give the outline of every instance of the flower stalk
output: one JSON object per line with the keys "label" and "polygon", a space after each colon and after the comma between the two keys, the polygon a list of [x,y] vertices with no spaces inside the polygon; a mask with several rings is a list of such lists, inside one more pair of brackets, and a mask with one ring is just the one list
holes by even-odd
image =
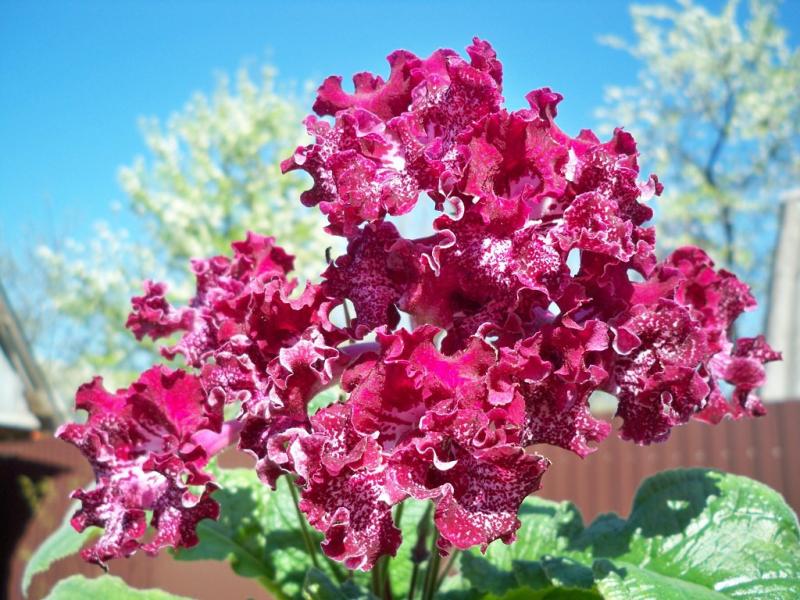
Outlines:
{"label": "flower stalk", "polygon": [[430,552],[423,589],[422,600],[432,600],[436,591],[436,584],[439,575],[440,555],[438,548],[438,540],[439,538],[437,530],[433,527],[431,538]]}
{"label": "flower stalk", "polygon": [[445,579],[449,574],[460,552],[458,549],[452,549],[450,555],[444,567],[441,571],[435,585],[435,591],[438,591],[441,587]]}
{"label": "flower stalk", "polygon": [[298,520],[299,528],[309,557],[311,561],[316,568],[320,568],[320,566],[316,551],[316,546],[313,541],[307,526],[305,518],[300,508],[298,495],[295,483],[291,480],[288,484]]}

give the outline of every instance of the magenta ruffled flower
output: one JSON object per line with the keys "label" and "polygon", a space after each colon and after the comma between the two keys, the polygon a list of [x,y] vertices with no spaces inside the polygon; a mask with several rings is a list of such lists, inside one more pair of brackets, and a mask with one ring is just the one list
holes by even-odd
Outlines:
{"label": "magenta ruffled flower", "polygon": [[[140,548],[153,555],[165,546],[186,547],[197,544],[196,525],[200,519],[218,517],[219,506],[209,495],[217,488],[203,468],[213,454],[223,448],[214,443],[226,433],[212,426],[216,421],[213,404],[209,403],[197,378],[183,371],[176,371],[163,367],[154,367],[147,371],[128,389],[110,393],[103,388],[101,379],[97,378],[78,389],[76,407],[89,413],[86,424],[68,424],[59,429],[58,436],[76,446],[86,457],[93,467],[97,482],[93,490],[75,490],[72,496],[82,502],[82,506],[72,519],[73,526],[80,531],[90,526],[102,527],[105,531],[94,544],[81,553],[86,560],[102,565],[109,559],[131,555]],[[156,532],[146,543],[143,539],[147,528],[146,510],[152,512],[150,524]],[[190,485],[203,488],[199,495],[188,490]]]}
{"label": "magenta ruffled flower", "polygon": [[[659,264],[647,201],[663,189],[655,175],[640,181],[635,140],[621,129],[603,143],[589,130],[570,138],[555,123],[560,95],[545,87],[527,94],[529,108],[512,112],[502,107],[502,69],[489,43],[475,39],[464,59],[452,50],[438,50],[425,60],[402,50],[389,55],[389,79],[365,73],[354,76],[354,93],[344,92],[340,76],[325,79],[306,125],[314,141],[283,162],[282,170],[306,170],[314,184],[299,200],[327,215],[329,233],[348,238],[347,252],[327,264],[320,283],[299,288],[290,275],[293,260],[270,238],[253,234],[233,245],[233,256],[193,261],[198,291],[187,307],[171,307],[164,284],[146,282],[144,296],[134,298],[128,325],[137,338],[181,337],[161,351],[169,359],[181,355],[189,371],[153,367],[128,389],[109,395],[96,380],[78,391],[78,407],[90,413],[86,425],[66,425],[58,434],[81,449],[95,468],[97,487],[74,493],[84,504],[73,521],[77,529],[98,524],[106,531],[84,557],[98,563],[142,549],[193,545],[197,520],[217,517],[213,483],[203,467],[228,441],[254,456],[259,477],[274,489],[277,478],[290,475],[301,490],[299,507],[324,536],[323,551],[350,568],[369,570],[382,555],[394,555],[402,540],[391,509],[408,497],[433,502],[440,552],[515,540],[520,503],[538,488],[551,461],[529,449],[552,445],[586,456],[611,433],[611,424],[590,413],[589,398],[598,390],[617,396],[622,437],[643,445],[667,439],[672,428],[693,419],[709,422],[765,413],[755,393],[764,380],[764,363],[781,358],[761,338],[730,340],[733,321],[756,305],[746,286],[697,248],[681,248]],[[407,240],[387,218],[409,212],[426,195],[439,212],[425,237]],[[342,390],[337,401],[311,414],[310,401],[335,384]],[[155,536],[144,542],[146,511],[151,511]]]}

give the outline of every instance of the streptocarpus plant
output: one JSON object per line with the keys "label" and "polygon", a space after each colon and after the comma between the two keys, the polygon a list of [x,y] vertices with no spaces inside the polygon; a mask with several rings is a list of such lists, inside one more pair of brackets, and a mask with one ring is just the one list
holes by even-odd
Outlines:
{"label": "streptocarpus plant", "polygon": [[[321,284],[299,287],[291,277],[292,259],[270,238],[254,233],[232,245],[234,255],[193,261],[198,291],[186,308],[169,305],[164,284],[147,282],[127,322],[136,338],[181,336],[162,351],[170,360],[181,354],[185,368],[152,367],[127,389],[111,393],[96,379],[78,390],[76,407],[89,413],[86,423],[65,425],[57,435],[77,446],[93,464],[97,486],[72,494],[83,504],[72,520],[74,528],[101,527],[104,533],[81,554],[101,566],[111,559],[197,543],[196,524],[219,515],[209,460],[231,444],[255,456],[258,475],[271,488],[284,475],[299,488],[299,509],[323,536],[322,551],[349,569],[371,570],[381,557],[395,554],[402,540],[392,509],[409,498],[431,502],[439,553],[514,541],[520,504],[537,489],[551,461],[528,448],[549,443],[585,456],[610,433],[610,424],[590,414],[589,397],[598,389],[617,396],[622,437],[642,445],[667,439],[672,428],[693,418],[708,422],[765,413],[754,391],[763,383],[763,363],[779,357],[762,338],[731,340],[727,334],[738,315],[756,305],[746,286],[728,271],[717,270],[702,249],[686,246],[658,263],[647,200],[663,188],[654,175],[640,183],[636,147],[631,135],[620,129],[605,143],[586,129],[573,139],[554,124],[560,95],[544,87],[527,95],[530,108],[513,112],[502,108],[502,69],[489,43],[475,39],[465,60],[452,50],[439,50],[425,60],[403,50],[391,54],[388,80],[364,72],[354,76],[355,93],[345,93],[337,76],[323,82],[306,126],[314,141],[283,162],[283,171],[305,170],[314,183],[299,199],[327,215],[329,234],[347,237],[347,252],[328,264]],[[410,212],[418,202],[433,202],[440,212],[428,236],[404,239],[389,218]],[[314,411],[308,407],[318,394],[338,384],[340,399]],[[400,328],[401,313],[407,315],[412,328]],[[728,399],[719,382],[729,383]]]}

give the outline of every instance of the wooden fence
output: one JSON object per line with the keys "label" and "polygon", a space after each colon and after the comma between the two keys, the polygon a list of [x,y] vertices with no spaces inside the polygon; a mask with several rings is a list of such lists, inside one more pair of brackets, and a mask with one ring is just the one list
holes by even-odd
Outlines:
{"label": "wooden fence", "polygon": [[[642,479],[661,470],[682,466],[704,466],[717,468],[757,479],[780,491],[795,510],[800,512],[800,471],[796,465],[800,455],[800,401],[768,405],[769,413],[765,418],[723,423],[715,428],[697,422],[675,429],[667,443],[647,447],[637,447],[613,437],[604,442],[600,451],[582,460],[569,453],[547,447],[546,452],[554,463],[543,481],[541,496],[556,500],[571,499],[579,506],[587,523],[599,513],[613,511],[626,516],[636,488]],[[20,577],[26,559],[33,550],[60,521],[66,509],[68,492],[89,480],[91,473],[83,458],[70,446],[49,438],[40,440],[0,444],[0,483],[3,487],[2,502],[5,598],[20,599]],[[202,600],[262,598],[267,596],[255,582],[235,577],[226,565],[208,561],[181,563],[164,554],[154,559],[142,555],[112,563],[111,571],[137,587],[156,587]],[[74,573],[96,574],[98,570],[74,557],[57,563],[47,574],[35,577],[31,589],[31,598],[42,598],[57,580]],[[22,480],[25,494],[11,494],[9,490],[19,490]],[[229,459],[235,463],[243,465],[242,458]]]}

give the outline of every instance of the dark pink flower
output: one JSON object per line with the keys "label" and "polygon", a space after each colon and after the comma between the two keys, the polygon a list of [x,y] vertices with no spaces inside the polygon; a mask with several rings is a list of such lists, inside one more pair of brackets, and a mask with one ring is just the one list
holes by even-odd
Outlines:
{"label": "dark pink flower", "polygon": [[383,490],[386,475],[378,445],[374,437],[360,435],[352,426],[350,405],[335,404],[321,410],[311,418],[312,430],[310,435],[298,438],[291,450],[295,458],[295,468],[303,483],[300,507],[307,514],[310,524],[326,534],[322,547],[327,555],[342,562],[350,569],[370,570],[380,555],[394,555],[401,542],[400,532],[394,525],[390,506]]}
{"label": "dark pink flower", "polygon": [[567,254],[558,250],[550,241],[548,228],[534,224],[521,228],[514,228],[503,222],[485,223],[476,208],[468,208],[458,221],[445,216],[438,218],[435,225],[444,241],[432,250],[418,283],[408,291],[403,307],[420,322],[431,322],[449,331],[443,347],[448,353],[462,348],[470,336],[476,333],[488,335],[512,329],[519,335],[535,307],[545,309],[568,281]]}
{"label": "dark pink flower", "polygon": [[451,356],[443,355],[435,346],[436,328],[426,326],[411,332],[401,330],[395,335],[378,334],[383,356],[369,355],[344,374],[345,389],[352,389],[348,403],[352,406],[352,429],[379,446],[386,466],[381,470],[388,479],[383,483],[385,498],[399,501],[408,495],[420,499],[432,499],[437,507],[435,520],[442,536],[441,548],[445,551],[451,544],[461,549],[478,544],[484,547],[496,538],[510,541],[519,525],[516,514],[522,499],[537,488],[548,463],[537,455],[527,454],[519,444],[507,443],[506,427],[517,428],[522,415],[520,405],[495,406],[491,402],[488,387],[489,370],[496,360],[496,351],[487,343],[475,337],[463,351]]}
{"label": "dark pink flower", "polygon": [[384,325],[394,328],[399,322],[398,306],[410,288],[419,278],[419,250],[416,245],[402,238],[393,224],[386,222],[366,225],[361,232],[349,242],[347,253],[336,260],[323,274],[326,280],[323,285],[324,293],[334,298],[349,299],[355,307],[355,318],[351,325],[354,337],[360,338],[369,332]]}
{"label": "dark pink flower", "polygon": [[[217,519],[218,505],[210,496],[216,487],[202,468],[215,452],[213,431],[203,438],[195,437],[209,425],[209,408],[198,379],[182,371],[173,371],[164,367],[153,367],[129,388],[113,394],[105,391],[99,378],[79,388],[76,399],[76,407],[89,413],[85,424],[67,424],[59,429],[57,436],[75,445],[86,457],[94,469],[96,484],[92,489],[75,491],[72,496],[81,501],[82,506],[72,519],[73,526],[80,531],[90,526],[102,527],[104,532],[94,544],[82,552],[84,559],[103,565],[111,558],[129,556],[141,548],[149,554],[155,554],[165,546],[188,547],[197,543],[196,524],[204,518]],[[147,541],[143,539],[148,527],[146,514],[150,512],[155,535]],[[202,487],[199,495],[189,491],[189,485]]]}
{"label": "dark pink flower", "polygon": [[710,406],[700,414],[699,418],[716,424],[726,413],[736,419],[742,416],[764,416],[766,410],[755,392],[759,388],[765,383],[765,374],[764,363],[781,360],[781,354],[770,347],[762,336],[754,338],[741,338],[737,340],[731,352],[721,351],[711,359],[709,369],[711,373],[712,385],[716,385],[712,378],[724,380],[734,387],[731,404],[719,404],[719,390],[715,389],[717,402]]}
{"label": "dark pink flower", "polygon": [[342,90],[340,77],[328,78],[321,87],[314,107],[318,114],[335,116],[334,126],[311,116],[305,123],[315,142],[299,149],[281,165],[284,172],[299,169],[307,171],[314,180],[314,187],[300,197],[307,206],[319,205],[330,221],[329,232],[352,237],[360,224],[391,215],[404,214],[413,208],[420,193],[426,191],[439,202],[450,192],[463,162],[455,140],[462,131],[483,116],[498,110],[501,99],[501,68],[490,45],[476,39],[468,50],[472,61],[468,63],[451,50],[440,50],[424,60],[402,50],[389,56],[392,72],[387,82],[364,72],[354,78],[355,94],[349,95]]}
{"label": "dark pink flower", "polygon": [[602,387],[608,378],[607,368],[609,340],[606,326],[599,321],[589,320],[582,327],[546,326],[535,335],[520,342],[511,350],[504,350],[501,361],[492,370],[492,389],[497,402],[509,402],[519,397],[524,404],[524,413],[519,425],[519,442],[522,446],[550,444],[572,451],[583,457],[595,450],[587,442],[601,442],[610,432],[610,424],[593,417],[589,409],[589,397],[592,392]]}
{"label": "dark pink flower", "polygon": [[[293,259],[269,238],[254,234],[232,245],[233,256],[192,261],[198,289],[186,308],[169,305],[164,284],[146,282],[144,295],[134,298],[128,326],[137,338],[181,337],[161,352],[170,359],[180,354],[196,374],[153,367],[128,389],[109,395],[96,380],[79,390],[77,406],[90,412],[86,425],[66,425],[59,434],[79,447],[94,465],[98,484],[93,490],[74,493],[84,502],[74,526],[100,525],[106,531],[85,556],[98,563],[136,551],[194,544],[197,520],[216,516],[212,481],[202,470],[211,455],[234,442],[255,458],[258,476],[273,489],[279,476],[290,474],[302,489],[301,509],[324,536],[323,551],[351,568],[370,569],[381,555],[394,554],[402,541],[391,508],[409,497],[434,502],[440,551],[514,540],[521,501],[536,490],[550,462],[531,449],[554,445],[586,457],[610,433],[611,425],[591,413],[590,397],[599,391],[616,395],[621,437],[643,444],[666,440],[672,428],[693,419],[710,422],[765,413],[755,391],[764,383],[764,363],[781,358],[761,337],[732,340],[733,321],[756,304],[747,286],[696,247],[681,248],[658,263],[648,201],[664,189],[654,175],[641,182],[634,137],[620,128],[604,143],[588,129],[570,137],[555,124],[561,95],[545,87],[527,94],[529,108],[512,112],[502,108],[502,68],[490,44],[474,39],[464,59],[452,50],[438,50],[425,60],[403,50],[390,54],[388,80],[365,72],[355,75],[353,93],[344,91],[340,76],[324,80],[306,126],[314,140],[282,163],[282,171],[305,170],[314,182],[299,200],[327,215],[329,233],[348,237],[347,250],[324,269],[321,284],[299,285],[290,275]],[[410,212],[424,193],[439,213],[423,237],[407,240],[389,219]],[[313,397],[335,384],[343,391],[337,401],[309,415]],[[156,532],[144,542],[147,511]],[[197,496],[186,485],[202,486]]]}
{"label": "dark pink flower", "polygon": [[131,301],[133,309],[127,320],[126,325],[139,341],[147,336],[154,340],[169,336],[176,332],[189,330],[192,326],[194,315],[192,309],[186,308],[175,310],[165,298],[167,288],[166,284],[148,281],[144,283],[144,295],[139,297],[133,297]]}
{"label": "dark pink flower", "polygon": [[456,443],[450,442],[443,436],[428,436],[405,446],[397,452],[389,472],[392,481],[389,487],[419,499],[432,499],[436,506],[434,521],[440,534],[439,547],[444,553],[452,547],[464,549],[477,545],[484,549],[493,541],[499,539],[511,544],[520,525],[517,515],[521,503],[530,494],[539,488],[541,478],[549,465],[549,461],[538,455],[526,453],[523,448],[512,444],[501,444],[482,449],[467,449]]}

